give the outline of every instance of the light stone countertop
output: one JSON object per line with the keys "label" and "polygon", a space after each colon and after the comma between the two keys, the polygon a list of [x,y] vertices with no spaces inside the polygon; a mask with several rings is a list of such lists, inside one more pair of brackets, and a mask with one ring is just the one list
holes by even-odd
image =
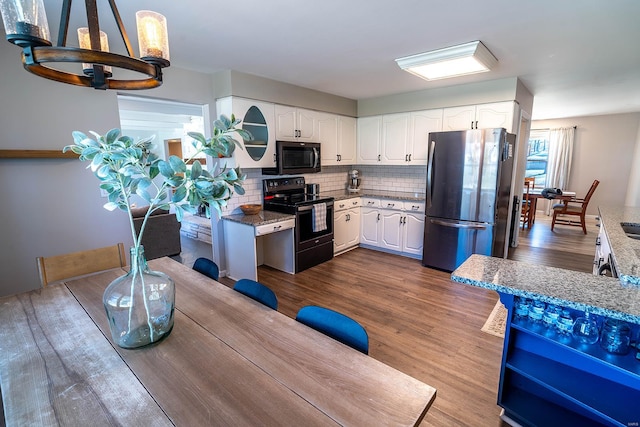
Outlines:
{"label": "light stone countertop", "polygon": [[640,324],[640,240],[632,239],[625,234],[620,224],[640,224],[640,208],[626,207],[599,207],[600,218],[610,245],[618,278],[612,278],[567,270],[478,255],[473,255],[451,274],[452,280],[458,282],[528,298],[536,299],[583,311],[587,309],[592,313]]}
{"label": "light stone countertop", "polygon": [[361,189],[359,192],[355,193],[348,192],[347,190],[341,190],[321,192],[321,196],[331,197],[335,198],[336,201],[359,197],[373,197],[386,199],[416,201],[425,201],[426,197],[424,193],[401,192],[377,190],[367,190]]}
{"label": "light stone countertop", "polygon": [[610,245],[617,274],[619,278],[623,283],[636,285],[640,286],[640,240],[629,238],[622,228],[621,223],[629,224],[640,225],[640,208],[628,207],[599,207],[600,218]]}
{"label": "light stone countertop", "polygon": [[640,287],[633,285],[625,285],[619,279],[562,269],[474,254],[450,275],[453,281],[522,297],[534,299],[582,311],[588,310],[592,313],[633,323],[640,324]]}
{"label": "light stone countertop", "polygon": [[270,211],[261,210],[258,214],[254,215],[235,214],[223,216],[222,219],[239,223],[251,226],[258,226],[275,223],[291,219],[295,219],[295,215]]}

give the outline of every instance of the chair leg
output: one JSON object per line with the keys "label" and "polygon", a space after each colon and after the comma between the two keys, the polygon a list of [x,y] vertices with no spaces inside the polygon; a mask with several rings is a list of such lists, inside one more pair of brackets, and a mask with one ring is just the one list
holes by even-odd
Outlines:
{"label": "chair leg", "polygon": [[587,234],[585,219],[585,215],[581,215],[580,217],[581,223],[582,228],[585,235]]}

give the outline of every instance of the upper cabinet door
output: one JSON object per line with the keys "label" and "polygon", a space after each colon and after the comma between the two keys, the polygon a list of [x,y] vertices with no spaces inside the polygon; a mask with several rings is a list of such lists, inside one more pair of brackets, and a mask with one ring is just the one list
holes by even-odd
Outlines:
{"label": "upper cabinet door", "polygon": [[294,141],[297,135],[296,118],[297,111],[295,107],[284,106],[275,104],[275,113],[276,129],[275,131],[277,140],[283,140]]}
{"label": "upper cabinet door", "polygon": [[495,128],[505,128],[508,132],[512,132],[513,126],[514,108],[514,102],[510,101],[482,104],[471,106],[457,107],[447,108],[443,109],[443,131],[456,130],[478,129]]}
{"label": "upper cabinet door", "polygon": [[276,135],[276,139],[280,140],[310,142],[318,142],[317,127],[318,113],[314,111],[301,109],[294,107],[275,104]]}
{"label": "upper cabinet door", "polygon": [[453,131],[473,129],[475,124],[475,106],[470,106],[443,108],[443,122],[442,131]]}
{"label": "upper cabinet door", "polygon": [[334,165],[338,163],[338,123],[336,115],[325,113],[317,113],[317,132],[318,140],[321,144],[321,162],[322,166]]}
{"label": "upper cabinet door", "polygon": [[382,116],[373,116],[369,117],[357,118],[357,164],[379,164],[381,157],[380,153],[382,129]]}
{"label": "upper cabinet door", "polygon": [[357,119],[353,117],[343,116],[337,116],[338,126],[338,158],[339,164],[356,164],[357,142]]}
{"label": "upper cabinet door", "polygon": [[476,106],[476,119],[478,123],[478,128],[505,128],[508,132],[512,132],[513,124],[514,106],[514,102],[502,102],[498,103],[482,104]]}
{"label": "upper cabinet door", "polygon": [[400,114],[389,114],[383,116],[382,139],[382,162],[387,165],[396,165],[405,164],[408,160],[408,154],[407,149],[409,134],[410,113],[402,113]]}
{"label": "upper cabinet door", "polygon": [[242,120],[240,127],[250,132],[254,140],[244,140],[236,134],[235,138],[242,148],[236,147],[233,156],[233,164],[228,162],[228,166],[238,166],[242,168],[252,168],[271,167],[275,166],[275,137],[274,133],[275,127],[274,104],[241,98],[228,97],[217,101],[217,109],[219,114],[224,114],[230,117],[231,113]]}
{"label": "upper cabinet door", "polygon": [[433,110],[428,110],[412,112],[410,118],[410,137],[408,143],[409,145],[407,150],[409,154],[408,160],[408,164],[413,165],[427,165],[428,153],[429,133],[434,132],[438,132],[442,130],[443,112],[442,108]]}

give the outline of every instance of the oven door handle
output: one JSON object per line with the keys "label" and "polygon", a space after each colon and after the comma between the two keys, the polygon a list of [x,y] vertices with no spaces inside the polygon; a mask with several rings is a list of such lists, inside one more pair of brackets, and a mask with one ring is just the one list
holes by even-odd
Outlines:
{"label": "oven door handle", "polygon": [[[301,206],[297,208],[298,213],[299,212],[303,212],[310,211],[313,209],[313,205],[304,205],[306,206]],[[333,206],[333,202],[326,202],[326,205],[327,209],[332,208]]]}
{"label": "oven door handle", "polygon": [[316,168],[320,167],[319,166],[320,158],[319,153],[319,149],[318,149],[314,147],[313,149],[314,157],[314,163],[313,167]]}

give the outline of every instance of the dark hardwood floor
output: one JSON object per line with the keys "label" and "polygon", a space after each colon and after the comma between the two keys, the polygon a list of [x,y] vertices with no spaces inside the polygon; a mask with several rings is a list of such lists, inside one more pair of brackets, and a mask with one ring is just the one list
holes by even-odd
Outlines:
{"label": "dark hardwood floor", "polygon": [[[358,248],[296,275],[292,275],[262,266],[258,272],[259,280],[274,290],[279,299],[279,311],[292,318],[303,305],[315,304],[333,308],[355,318],[367,329],[370,340],[370,356],[436,388],[437,396],[421,425],[426,426],[501,426],[500,409],[496,404],[502,346],[502,339],[479,331],[499,297],[495,292],[452,282],[448,273],[423,267],[419,260]],[[520,246],[512,251],[511,258],[537,264],[556,266],[590,272],[594,240],[598,230],[593,224],[586,238],[577,227],[559,227],[551,234],[549,219],[540,213],[532,229],[521,231]],[[221,277],[220,282],[232,287],[233,281]]]}

